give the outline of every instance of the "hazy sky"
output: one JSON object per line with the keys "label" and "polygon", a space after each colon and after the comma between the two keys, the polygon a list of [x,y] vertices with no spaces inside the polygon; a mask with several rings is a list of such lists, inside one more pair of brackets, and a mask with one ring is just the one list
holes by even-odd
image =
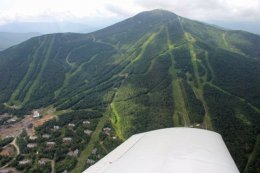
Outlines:
{"label": "hazy sky", "polygon": [[58,21],[89,22],[98,21],[106,21],[106,23],[112,23],[126,18],[145,10],[160,9],[164,9],[169,10],[181,16],[187,17],[192,19],[219,24],[239,26],[246,25],[243,27],[254,27],[251,29],[260,30],[256,27],[260,26],[260,0],[0,0],[0,24],[4,24],[12,22],[45,21],[43,22]]}

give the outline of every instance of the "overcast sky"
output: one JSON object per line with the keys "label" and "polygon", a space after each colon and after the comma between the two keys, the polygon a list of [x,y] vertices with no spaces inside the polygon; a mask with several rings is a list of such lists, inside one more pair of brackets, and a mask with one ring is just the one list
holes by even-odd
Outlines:
{"label": "overcast sky", "polygon": [[63,21],[80,22],[85,22],[93,25],[96,22],[103,22],[110,24],[132,16],[140,12],[155,9],[163,9],[171,11],[181,16],[215,24],[241,29],[245,28],[252,31],[260,34],[260,0],[0,0],[0,25],[13,22],[38,22],[36,21],[45,22]]}

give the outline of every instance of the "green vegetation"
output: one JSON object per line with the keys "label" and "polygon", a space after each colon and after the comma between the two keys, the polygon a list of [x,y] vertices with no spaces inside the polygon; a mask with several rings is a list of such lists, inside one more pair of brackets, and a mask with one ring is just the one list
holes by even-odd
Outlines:
{"label": "green vegetation", "polygon": [[3,147],[12,142],[14,139],[13,137],[6,137],[8,138],[0,139],[0,147]]}
{"label": "green vegetation", "polygon": [[12,157],[4,156],[0,156],[0,167],[4,166],[5,165],[10,161],[12,160]]}
{"label": "green vegetation", "polygon": [[55,169],[57,173],[61,173],[65,170],[69,170],[73,169],[76,165],[77,161],[76,158],[75,158],[71,156],[66,156],[65,159],[59,162],[55,165]]}
{"label": "green vegetation", "polygon": [[[252,152],[256,139],[256,133],[259,132],[259,124],[254,124],[260,122],[254,122],[259,117],[259,113],[255,112],[252,108],[248,107],[245,103],[237,99],[236,97],[228,95],[215,88],[211,87],[210,85],[206,85],[204,93],[206,100],[209,106],[209,111],[210,111],[213,128],[218,132],[223,135],[224,140],[237,164],[240,170],[242,170],[245,168],[248,158],[248,154]],[[254,121],[252,120],[254,116]]]}
{"label": "green vegetation", "polygon": [[[258,172],[258,157],[260,122],[260,55],[259,48],[260,36],[238,31],[229,31],[180,17],[172,13],[161,10],[156,10],[149,12],[144,12],[110,27],[88,34],[75,34],[71,33],[46,35],[34,38],[0,53],[0,114],[7,113],[14,115],[25,115],[37,108],[52,106],[58,111],[62,112],[58,119],[47,122],[36,130],[37,140],[31,140],[25,133],[16,139],[22,153],[12,161],[12,165],[23,172],[49,172],[53,167],[58,172],[69,171],[73,173],[78,173],[97,161],[122,142],[133,134],[156,129],[177,126],[181,126],[210,129],[219,132],[223,137],[240,171],[244,173]],[[38,161],[42,158],[47,159],[44,167],[40,167]],[[64,137],[72,138],[73,142],[66,144],[62,142]],[[71,152],[77,149],[80,151],[78,156],[71,156]],[[33,160],[29,163],[21,166],[18,161]],[[28,143],[36,143],[38,147],[28,148]],[[46,142],[55,142],[55,147],[48,147]],[[90,121],[90,126],[84,126],[82,121]],[[71,123],[75,125],[72,129],[67,126]],[[92,130],[91,135],[85,135],[89,132],[83,130]],[[7,119],[3,118],[0,123],[4,124]],[[43,134],[49,134],[49,138],[44,138]],[[54,126],[61,127],[55,130]],[[104,128],[110,129],[108,133]]]}
{"label": "green vegetation", "polygon": [[224,50],[218,50],[213,52],[209,52],[209,60],[212,68],[213,68],[215,76],[213,83],[236,96],[240,97],[246,100],[246,101],[259,108],[260,106],[260,100],[258,99],[260,94],[259,85],[260,87],[260,61],[255,60],[247,58],[241,55],[232,53]]}

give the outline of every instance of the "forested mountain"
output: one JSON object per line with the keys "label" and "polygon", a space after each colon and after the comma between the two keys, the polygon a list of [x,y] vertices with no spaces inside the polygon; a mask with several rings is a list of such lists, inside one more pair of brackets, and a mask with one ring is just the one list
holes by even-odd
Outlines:
{"label": "forested mountain", "polygon": [[190,126],[217,131],[222,135],[231,153],[241,172],[250,173],[259,171],[259,158],[260,144],[259,140],[260,120],[260,36],[241,31],[225,30],[178,16],[173,13],[162,10],[154,10],[141,13],[133,17],[111,26],[89,34],[53,34],[36,37],[4,51],[0,52],[0,91],[1,112],[11,112],[17,114],[23,114],[33,109],[52,105],[58,110],[96,110],[109,117],[118,137],[123,140],[136,133],[167,127]]}

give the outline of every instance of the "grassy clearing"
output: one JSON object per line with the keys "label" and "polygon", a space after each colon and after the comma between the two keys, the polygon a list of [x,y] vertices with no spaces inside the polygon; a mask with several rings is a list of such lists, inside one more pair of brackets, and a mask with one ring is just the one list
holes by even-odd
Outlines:
{"label": "grassy clearing", "polygon": [[141,49],[142,49],[140,53],[132,62],[133,63],[134,63],[140,59],[142,56],[143,58],[143,55],[148,45],[153,41],[157,34],[158,33],[152,33],[144,43],[141,47]]}
{"label": "grassy clearing", "polygon": [[[190,52],[192,63],[194,71],[195,77],[195,81],[199,82],[198,83],[198,85],[200,85],[201,84],[199,80],[199,74],[198,69],[197,58],[194,48],[193,43],[197,42],[196,41],[195,38],[192,37],[190,33],[185,32],[185,37],[188,43],[188,45]],[[200,87],[202,86],[200,86],[198,86]]]}
{"label": "grassy clearing", "polygon": [[244,56],[247,57],[247,55],[237,48],[229,44],[226,38],[226,36],[227,32],[223,32],[222,34],[222,38],[224,45],[225,49],[229,50],[230,51]]}
{"label": "grassy clearing", "polygon": [[189,126],[190,124],[190,122],[187,110],[185,104],[185,102],[181,86],[181,79],[178,79],[178,78],[176,74],[176,70],[174,67],[174,60],[172,56],[172,66],[170,69],[170,73],[172,76],[172,90],[175,106],[173,118],[174,124],[174,126]]}
{"label": "grassy clearing", "polygon": [[173,123],[175,127],[182,126],[189,126],[190,124],[190,122],[187,110],[185,104],[185,102],[181,86],[181,79],[178,78],[176,73],[177,71],[178,70],[174,68],[175,64],[175,62],[174,58],[171,53],[174,49],[174,43],[171,42],[169,38],[169,32],[167,27],[166,29],[167,40],[168,48],[168,53],[170,54],[172,62],[172,66],[170,67],[169,72],[171,74],[172,78],[172,93],[174,101],[174,106]]}
{"label": "grassy clearing", "polygon": [[44,58],[42,65],[40,69],[40,71],[37,75],[35,79],[29,89],[25,96],[24,101],[23,99],[23,104],[28,102],[33,92],[36,88],[36,87],[39,83],[39,80],[42,74],[44,69],[46,68],[48,61],[50,57],[51,49],[52,51],[52,46],[54,42],[55,38],[55,36],[51,37],[53,38],[49,38],[51,39],[47,50],[46,55]]}
{"label": "grassy clearing", "polygon": [[28,69],[25,75],[21,81],[18,85],[14,92],[12,94],[8,102],[8,103],[17,105],[21,107],[22,102],[18,100],[17,99],[18,95],[24,90],[26,89],[28,81],[30,80],[30,76],[34,75],[32,74],[35,68],[38,68],[36,67],[37,61],[37,55],[39,51],[42,47],[44,44],[46,40],[45,38],[45,40],[41,42],[40,46],[37,48],[32,56],[32,61],[29,65]]}
{"label": "grassy clearing", "polygon": [[114,116],[113,115],[112,122],[113,124],[118,137],[123,141],[125,140],[123,133],[123,131],[121,126],[122,122],[121,124],[121,118],[117,111],[114,103],[112,101],[111,106],[111,110]]}
{"label": "grassy clearing", "polygon": [[165,32],[166,32],[167,40],[168,49],[169,51],[173,50],[175,46],[174,47],[174,43],[172,43],[169,37],[169,29],[170,28],[166,27]]}
{"label": "grassy clearing", "polygon": [[[211,74],[211,76],[212,76],[210,81],[209,82],[213,81],[214,77],[214,72],[209,62],[208,52],[206,50],[205,52],[206,64]],[[207,74],[207,78],[208,76],[210,74]]]}
{"label": "grassy clearing", "polygon": [[[210,118],[209,109],[207,104],[204,98],[203,90],[207,77],[206,79],[207,74],[208,76],[207,71],[203,79],[205,80],[200,80],[198,66],[199,60],[198,62],[197,56],[195,52],[195,49],[193,45],[196,41],[196,39],[189,33],[185,32],[185,37],[188,43],[188,44],[190,51],[191,58],[195,76],[195,83],[196,81],[198,85],[196,87],[194,84],[190,83],[197,98],[202,102],[205,112],[203,126],[206,129],[211,129],[212,131],[212,124]],[[209,66],[208,57],[207,53],[206,52],[206,57],[207,61],[211,74],[213,74],[212,68]]]}
{"label": "grassy clearing", "polygon": [[80,72],[81,72],[83,67],[87,64],[94,60],[96,57],[96,55],[95,55],[91,57],[88,61],[81,64],[77,67],[76,68],[76,64],[74,64],[71,66],[71,70],[65,74],[65,78],[63,84],[59,89],[54,92],[55,93],[55,97],[59,96],[59,95],[62,91],[62,90],[68,86],[70,79]]}
{"label": "grassy clearing", "polygon": [[108,42],[100,41],[102,40],[98,40],[95,42],[99,43],[109,46],[116,50],[120,55],[122,55],[122,51],[120,50],[119,45],[114,45]]}
{"label": "grassy clearing", "polygon": [[[177,126],[182,126],[182,125],[186,126],[186,127],[190,125],[190,122],[186,106],[185,105],[185,101],[182,90],[181,85],[181,80],[179,79],[175,79],[173,78],[172,86],[173,88],[173,97],[175,101],[175,112],[173,116],[174,121],[174,125]],[[179,124],[179,122],[184,122],[184,124]],[[182,120],[179,119],[181,115],[182,119]]]}
{"label": "grassy clearing", "polygon": [[73,68],[74,66],[75,68],[75,63],[73,63],[69,62],[69,58],[70,58],[71,53],[70,51],[66,57],[66,62],[69,66]]}
{"label": "grassy clearing", "polygon": [[226,32],[224,32],[222,33],[222,37],[224,44],[224,46],[228,49],[230,49],[227,42],[226,37]]}

